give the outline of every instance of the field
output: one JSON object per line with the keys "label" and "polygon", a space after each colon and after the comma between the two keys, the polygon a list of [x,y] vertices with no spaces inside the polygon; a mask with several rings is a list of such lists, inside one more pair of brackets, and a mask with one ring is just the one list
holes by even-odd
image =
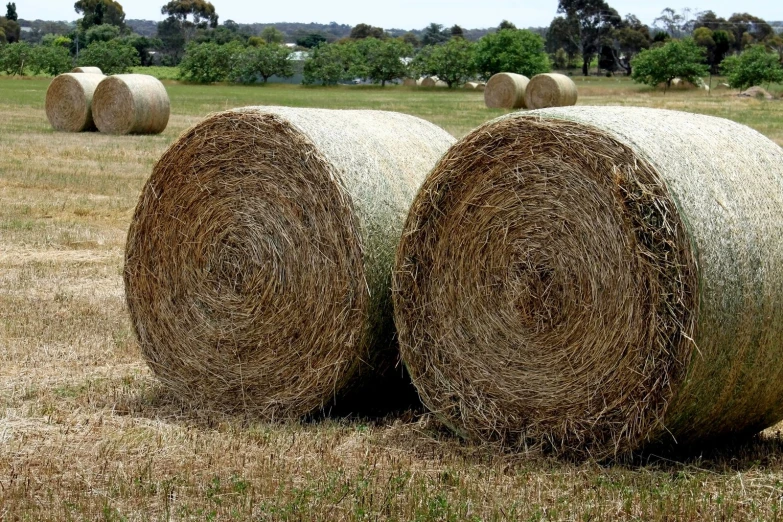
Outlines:
{"label": "field", "polygon": [[[568,463],[536,454],[504,454],[454,438],[428,414],[415,410],[379,419],[331,418],[299,424],[269,425],[245,418],[191,409],[156,383],[140,356],[125,309],[121,273],[125,235],[141,188],[158,157],[179,134],[211,112],[243,105],[280,105],[393,110],[424,117],[458,137],[505,111],[484,109],[482,93],[414,90],[398,87],[305,88],[298,86],[196,86],[167,83],[174,113],[162,136],[115,136],[53,133],[42,110],[49,79],[0,79],[0,439],[0,520],[776,520],[783,517],[783,443],[778,426],[749,441],[704,450],[702,454],[680,458],[652,455],[631,464]],[[659,107],[716,115],[747,124],[783,146],[783,101],[739,99],[727,92],[655,92],[620,79],[579,79],[580,104],[617,104]]]}

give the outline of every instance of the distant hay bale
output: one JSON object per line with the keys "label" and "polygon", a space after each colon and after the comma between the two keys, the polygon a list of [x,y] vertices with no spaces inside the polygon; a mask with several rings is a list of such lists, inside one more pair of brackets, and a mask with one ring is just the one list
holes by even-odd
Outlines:
{"label": "distant hay bale", "polygon": [[436,87],[439,80],[437,77],[426,77],[421,80],[420,86],[425,87]]}
{"label": "distant hay bale", "polygon": [[767,90],[763,88],[758,86],[753,86],[737,95],[740,97],[756,98],[768,100],[773,100],[774,98]]}
{"label": "distant hay bale", "polygon": [[576,104],[578,97],[577,88],[572,79],[565,75],[554,73],[538,74],[531,79],[529,84],[526,89],[525,100],[527,108],[532,109],[540,109],[545,108],[571,106]]}
{"label": "distant hay bale", "polygon": [[464,89],[473,90],[477,89],[478,85],[478,82],[466,82],[463,87]]}
{"label": "distant hay bale", "polygon": [[738,123],[707,116],[644,108],[572,107],[506,115],[480,127],[454,145],[428,177],[413,204],[398,248],[394,282],[395,318],[403,359],[425,404],[460,434],[519,447],[543,447],[555,452],[598,457],[618,455],[654,444],[690,446],[725,436],[754,433],[783,419],[783,148]]}
{"label": "distant hay bale", "polygon": [[330,404],[337,393],[390,372],[397,361],[390,290],[394,253],[409,205],[426,174],[455,139],[429,122],[408,115],[378,111],[346,111],[276,107],[248,107],[214,114],[182,135],[159,160],[141,195],[128,235],[124,275],[127,301],[141,349],[151,369],[163,383],[190,400],[229,409],[249,411],[266,418],[297,417]]}
{"label": "distant hay bale", "polygon": [[479,82],[476,87],[477,90],[481,91],[485,91],[486,85],[487,84],[483,82]]}
{"label": "distant hay bale", "polygon": [[448,83],[442,80],[437,80],[435,83],[435,87],[448,87]]}
{"label": "distant hay bale", "polygon": [[102,75],[103,73],[99,67],[83,66],[85,67],[76,67],[70,72],[75,73],[80,73],[95,74]]}
{"label": "distant hay bale", "polygon": [[95,126],[92,114],[92,104],[94,93],[99,84],[105,77],[97,74],[85,74],[65,73],[54,78],[47,90],[46,96],[45,107],[47,118],[54,129],[59,131],[76,132],[95,130]]}
{"label": "distant hay bale", "polygon": [[102,132],[112,134],[157,134],[166,129],[170,113],[170,102],[165,88],[159,80],[149,75],[133,74],[109,76],[99,85],[94,94],[93,111],[96,126]]}
{"label": "distant hay bale", "polygon": [[523,75],[512,73],[497,73],[491,77],[485,85],[484,98],[486,107],[491,108],[504,108],[508,109],[525,107],[525,94],[529,81],[527,77]]}
{"label": "distant hay bale", "polygon": [[413,78],[406,78],[402,81],[404,86],[413,87],[417,86],[417,80]]}

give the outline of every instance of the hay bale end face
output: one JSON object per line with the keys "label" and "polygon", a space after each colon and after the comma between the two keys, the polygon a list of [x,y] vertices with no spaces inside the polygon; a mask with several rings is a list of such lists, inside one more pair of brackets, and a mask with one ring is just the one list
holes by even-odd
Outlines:
{"label": "hay bale end face", "polygon": [[94,93],[99,84],[105,77],[97,74],[82,74],[66,73],[55,77],[47,89],[45,107],[47,118],[54,129],[59,131],[76,132],[95,130],[92,112],[92,106]]}
{"label": "hay bale end face", "polygon": [[333,403],[336,395],[395,370],[398,357],[394,335],[390,289],[395,248],[410,204],[424,177],[455,139],[439,128],[413,116],[379,111],[343,111],[273,107],[253,107],[214,114],[185,133],[159,160],[141,195],[128,235],[124,275],[127,301],[141,349],[152,370],[163,383],[193,401],[232,410],[245,410],[269,419],[297,417]]}
{"label": "hay bale end face", "polygon": [[76,67],[70,72],[75,73],[79,73],[94,74],[103,75],[102,70],[98,67],[82,66],[84,67]]}
{"label": "hay bale end face", "polygon": [[423,87],[436,87],[439,81],[438,77],[426,77],[422,79],[421,78],[420,86]]}
{"label": "hay bale end face", "polygon": [[108,76],[95,91],[93,103],[93,113],[96,126],[102,132],[112,134],[157,134],[164,131],[169,120],[170,110],[169,97],[163,84],[157,79],[149,75],[133,74]]}
{"label": "hay bale end face", "polygon": [[488,108],[504,108],[508,109],[525,107],[525,93],[530,80],[525,76],[513,73],[499,73],[492,76],[486,84],[484,90],[484,97],[485,103]]}
{"label": "hay bale end face", "polygon": [[531,79],[526,91],[525,97],[527,109],[540,109],[554,107],[559,107],[572,106],[576,104],[578,97],[577,87],[571,78],[561,74],[551,73],[537,75]]}
{"label": "hay bale end face", "polygon": [[483,440],[501,441],[515,447],[543,447],[555,452],[597,457],[619,455],[653,444],[691,445],[726,436],[753,433],[781,421],[783,411],[783,149],[746,126],[713,117],[645,108],[572,107],[506,115],[478,128],[451,148],[427,179],[412,206],[398,251],[394,281],[395,316],[402,355],[425,404],[458,432]]}

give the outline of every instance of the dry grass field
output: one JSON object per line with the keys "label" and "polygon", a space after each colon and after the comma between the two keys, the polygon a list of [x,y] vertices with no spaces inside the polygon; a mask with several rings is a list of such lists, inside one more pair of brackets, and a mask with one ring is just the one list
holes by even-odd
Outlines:
{"label": "dry grass field", "polygon": [[[311,89],[294,86],[245,87],[168,85],[173,113],[168,129],[160,136],[116,136],[54,133],[43,110],[47,79],[1,79],[0,84],[0,397],[0,520],[776,520],[783,517],[783,440],[775,427],[751,441],[702,450],[701,454],[678,458],[651,455],[631,464],[569,463],[534,454],[506,454],[455,439],[427,414],[415,410],[379,419],[326,419],[297,424],[275,425],[190,408],[157,384],[142,360],[125,310],[121,272],[125,236],[140,190],[156,159],[181,132],[212,111],[252,104],[384,109],[411,113],[436,123],[458,137],[503,111],[484,109],[481,93],[411,90],[400,87]],[[751,125],[783,146],[783,102],[739,99],[726,92],[652,92],[621,79],[579,80],[580,104],[617,104],[661,107],[717,115]]]}

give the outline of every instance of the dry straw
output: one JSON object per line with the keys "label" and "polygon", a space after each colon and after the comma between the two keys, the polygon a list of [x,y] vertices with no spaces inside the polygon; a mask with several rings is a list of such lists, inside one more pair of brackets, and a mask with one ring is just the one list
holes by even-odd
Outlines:
{"label": "dry straw", "polygon": [[576,85],[569,77],[561,74],[553,73],[535,75],[530,81],[525,94],[525,102],[528,109],[541,109],[545,108],[571,106],[576,104],[578,96]]}
{"label": "dry straw", "polygon": [[415,78],[405,78],[403,81],[403,85],[409,87],[413,87],[417,86],[418,82]]}
{"label": "dry straw", "polygon": [[463,87],[465,89],[472,90],[476,90],[478,87],[478,83],[476,82],[466,82]]}
{"label": "dry straw", "polygon": [[78,73],[97,74],[101,75],[103,74],[100,68],[96,67],[85,66],[83,67],[76,67],[70,72],[74,73]]}
{"label": "dry straw", "polygon": [[81,132],[95,129],[92,113],[92,105],[94,93],[98,85],[105,77],[97,74],[82,74],[66,73],[58,76],[53,80],[47,90],[45,104],[47,118],[55,130],[71,132]]}
{"label": "dry straw", "polygon": [[420,87],[447,87],[447,83],[441,80],[438,77],[434,76],[432,77],[427,77],[421,80]]}
{"label": "dry straw", "polygon": [[511,73],[497,73],[491,77],[485,85],[484,96],[485,103],[488,108],[525,108],[525,94],[529,81],[527,77],[519,74]]}
{"label": "dry straw", "polygon": [[688,445],[724,436],[756,432],[783,419],[783,149],[747,127],[719,118],[646,108],[574,107],[511,114],[483,125],[454,145],[426,180],[411,209],[398,251],[394,282],[395,315],[403,358],[426,405],[461,434],[520,447],[544,447],[552,451],[604,457],[636,450],[652,443]]}
{"label": "dry straw", "polygon": [[110,76],[95,90],[93,108],[95,123],[100,131],[111,134],[157,134],[166,129],[170,113],[169,98],[165,88],[159,80],[149,75],[132,74]]}
{"label": "dry straw", "polygon": [[424,178],[455,139],[438,127],[412,116],[382,111],[344,111],[274,107],[251,107],[214,114],[185,133],[159,160],[141,195],[128,235],[124,276],[128,306],[144,356],[160,380],[190,400],[253,412],[265,418],[296,417],[328,405],[345,386],[377,377],[397,362],[390,291],[394,253],[410,203]]}

